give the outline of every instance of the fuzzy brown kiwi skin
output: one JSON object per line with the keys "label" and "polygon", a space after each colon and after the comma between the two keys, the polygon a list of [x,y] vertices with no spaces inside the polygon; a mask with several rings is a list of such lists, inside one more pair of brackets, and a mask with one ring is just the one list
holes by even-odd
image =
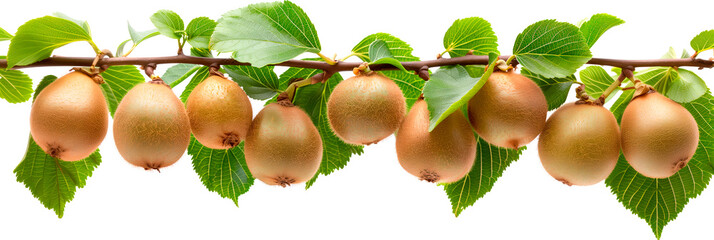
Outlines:
{"label": "fuzzy brown kiwi skin", "polygon": [[613,170],[617,162],[620,152],[620,130],[614,115],[607,109],[598,105],[583,103],[584,104],[569,103],[561,107],[549,118],[543,131],[540,135],[538,145],[539,155],[542,165],[549,174],[557,180],[567,185],[578,185],[583,186],[595,184],[605,179]]}
{"label": "fuzzy brown kiwi skin", "polygon": [[259,112],[253,121],[249,130],[245,141],[244,150],[247,166],[254,177],[269,185],[279,185],[285,187],[293,184],[305,182],[312,178],[316,173],[322,161],[323,147],[320,135],[309,116],[300,108],[287,101],[280,101],[266,106]]}
{"label": "fuzzy brown kiwi skin", "polygon": [[466,175],[474,164],[476,153],[476,140],[468,120],[460,111],[453,113],[439,124],[433,131],[429,132],[429,113],[426,102],[419,99],[410,110],[396,134],[396,150],[398,159],[402,167],[411,174],[429,182],[446,183],[458,181]]}
{"label": "fuzzy brown kiwi skin", "polygon": [[400,125],[406,113],[406,106],[405,99],[400,89],[392,80],[377,72],[369,72],[356,75],[341,82],[335,87],[328,101],[327,112],[330,125],[337,136],[345,142],[356,145],[366,145],[376,143],[393,134]]}
{"label": "fuzzy brown kiwi skin", "polygon": [[186,110],[189,117],[192,132],[195,138],[204,146],[215,149],[228,149],[236,146],[245,139],[252,120],[252,108],[248,97],[238,84],[224,77],[212,75],[196,86],[189,96],[186,102]]}
{"label": "fuzzy brown kiwi skin", "polygon": [[116,110],[113,127],[113,133],[117,149],[123,158],[130,163],[148,170],[158,169],[172,165],[182,157],[190,142],[190,123],[182,103],[167,85],[162,82],[156,83],[148,82],[136,85],[124,96]]}
{"label": "fuzzy brown kiwi skin", "polygon": [[636,97],[629,103],[624,112],[621,120],[622,136],[622,150],[625,158],[636,171],[650,178],[666,178],[673,175],[687,164],[694,154],[699,143],[699,132],[697,124],[690,112],[679,104],[656,92],[651,92]]}
{"label": "fuzzy brown kiwi skin", "polygon": [[524,146],[536,138],[545,126],[548,108],[546,99],[540,88],[532,81],[526,77],[514,72],[493,72],[482,88],[469,100],[468,109],[469,119],[474,130],[486,141],[496,146],[514,149]]}
{"label": "fuzzy brown kiwi skin", "polygon": [[108,109],[100,86],[90,77],[76,70],[56,80],[39,93],[33,104],[30,116],[30,124],[31,134],[34,140],[45,152],[54,157],[67,161],[77,161],[85,158],[94,152],[104,139],[108,129]]}

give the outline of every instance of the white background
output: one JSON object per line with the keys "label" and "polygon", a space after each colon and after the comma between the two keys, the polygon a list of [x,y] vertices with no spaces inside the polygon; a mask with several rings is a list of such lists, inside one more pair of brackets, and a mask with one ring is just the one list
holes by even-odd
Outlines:
{"label": "white background", "polygon": [[[45,209],[15,177],[13,170],[23,158],[28,136],[30,103],[12,104],[0,101],[0,239],[95,239],[160,238],[299,239],[564,239],[654,239],[650,226],[622,206],[603,183],[587,187],[568,187],[552,179],[543,169],[537,156],[537,140],[531,143],[521,159],[510,166],[488,194],[456,219],[451,212],[451,205],[442,188],[418,180],[401,169],[396,158],[393,137],[366,148],[364,155],[353,157],[345,169],[320,178],[312,188],[306,191],[303,184],[287,188],[271,187],[258,181],[239,201],[240,207],[205,189],[193,169],[188,155],[159,173],[134,167],[122,160],[115,148],[111,130],[100,148],[103,161],[88,180],[87,186],[78,190],[74,200],[67,204],[64,218],[58,220],[53,211]],[[702,7],[706,2],[679,1],[659,4],[657,0],[639,4],[622,1],[555,2],[471,1],[410,1],[403,4],[386,1],[296,1],[310,17],[317,28],[325,55],[345,56],[365,36],[378,32],[389,32],[412,45],[415,55],[425,59],[432,59],[443,50],[443,34],[455,19],[480,15],[492,24],[502,53],[510,54],[516,35],[531,23],[548,18],[575,23],[596,13],[610,13],[628,22],[608,31],[591,50],[596,57],[639,59],[659,58],[672,45],[680,52],[683,48],[690,49],[689,42],[699,32],[714,28],[711,7]],[[148,19],[158,9],[171,9],[180,14],[186,23],[195,17],[204,15],[216,20],[223,12],[248,5],[246,1],[194,1],[185,4],[174,1],[170,4],[153,1],[79,1],[5,1],[0,11],[0,26],[12,34],[25,21],[58,11],[75,18],[89,20],[94,39],[100,47],[115,50],[118,44],[129,37],[126,25],[127,19],[138,31],[153,28]],[[689,203],[681,214],[663,230],[662,239],[712,239],[710,217],[714,212],[714,189],[709,188]],[[142,44],[131,56],[158,56],[175,54],[175,41],[159,35]],[[75,43],[54,52],[58,55],[93,56],[91,49],[86,43]],[[36,83],[46,74],[63,75],[68,67],[26,69]],[[695,71],[711,85],[714,71]],[[254,115],[260,110],[261,102],[253,101]],[[0,55],[4,55],[8,41],[0,44]],[[157,72],[162,73],[168,66],[161,65]],[[185,83],[174,91],[180,95]]]}

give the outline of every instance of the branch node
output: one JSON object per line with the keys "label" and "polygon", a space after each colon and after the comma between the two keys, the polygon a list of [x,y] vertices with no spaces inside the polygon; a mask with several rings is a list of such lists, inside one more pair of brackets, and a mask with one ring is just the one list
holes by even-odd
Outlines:
{"label": "branch node", "polygon": [[430,79],[429,72],[429,67],[425,65],[419,69],[415,71],[416,76],[417,75],[424,80],[427,81]]}

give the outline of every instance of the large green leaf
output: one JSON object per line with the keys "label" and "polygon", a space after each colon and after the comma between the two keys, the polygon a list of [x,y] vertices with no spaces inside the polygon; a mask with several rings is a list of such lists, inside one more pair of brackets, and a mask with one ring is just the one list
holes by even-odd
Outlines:
{"label": "large green leaf", "polygon": [[186,102],[187,99],[194,88],[204,80],[210,76],[209,67],[205,66],[201,66],[196,72],[193,76],[189,83],[184,90],[179,98],[183,101],[181,102]]}
{"label": "large green leaf", "polygon": [[3,29],[1,27],[0,29],[0,41],[3,41],[12,39],[13,36],[9,33]]}
{"label": "large green leaf", "polygon": [[251,98],[259,100],[266,100],[276,95],[276,93],[280,92],[280,83],[278,77],[274,71],[274,66],[267,66],[260,68],[249,66],[241,66],[229,65],[224,67],[225,70],[233,80],[239,84],[247,94]]}
{"label": "large green leaf", "polygon": [[32,95],[32,80],[27,75],[20,71],[16,70],[10,70],[0,69],[0,98],[4,99],[10,103],[20,103],[29,100]]}
{"label": "large green leaf", "polygon": [[707,30],[700,33],[691,40],[690,44],[691,46],[697,53],[700,52],[711,49],[714,49],[714,30]]}
{"label": "large green leaf", "polygon": [[430,122],[429,131],[431,131],[442,121],[452,113],[456,111],[464,105],[468,104],[469,101],[487,81],[494,69],[496,57],[492,57],[490,66],[482,76],[477,78],[471,77],[465,68],[460,65],[445,68],[443,67],[433,74],[430,79],[426,84],[423,92],[425,101],[427,102],[430,115]]}
{"label": "large green leaf", "polygon": [[144,77],[136,66],[130,65],[124,65],[120,66],[111,66],[101,74],[106,83],[101,85],[111,114],[113,116],[118,104],[130,89],[136,85],[145,81]]}
{"label": "large green leaf", "polygon": [[559,22],[552,20],[542,20],[529,26],[521,33],[517,37],[514,45],[513,52],[520,64],[528,68],[532,71],[547,78],[566,77],[572,74],[592,57],[589,47],[585,39],[577,27],[569,23]]}
{"label": "large green leaf", "polygon": [[187,26],[186,29],[187,40],[192,47],[199,48],[208,48],[209,44],[210,38],[214,31],[217,24],[216,22],[207,17],[199,17],[190,21]]}
{"label": "large green leaf", "polygon": [[589,20],[584,22],[580,27],[580,30],[584,37],[589,47],[592,47],[595,43],[605,32],[611,28],[625,23],[625,21],[611,15],[603,13],[592,15],[592,17]]}
{"label": "large green leaf", "polygon": [[521,70],[521,74],[527,77],[532,80],[540,87],[544,94],[546,98],[548,105],[548,111],[553,110],[559,107],[564,104],[570,91],[572,85],[576,80],[575,75],[571,75],[565,78],[546,78],[540,75],[534,73],[527,69],[524,66]]}
{"label": "large green leaf", "polygon": [[[334,87],[343,80],[340,74],[336,73],[325,82],[310,85],[298,88],[294,97],[294,104],[302,108],[311,118],[320,133],[323,145],[323,157],[318,171],[313,178],[307,182],[306,188],[311,187],[316,181],[319,175],[328,175],[337,170],[344,168],[353,154],[363,154],[363,146],[351,145],[344,142],[335,135],[330,126],[327,117],[327,102]],[[281,87],[287,87],[291,79],[301,78],[306,79],[321,72],[320,70],[299,68],[288,68],[280,77]]]}
{"label": "large green leaf", "polygon": [[463,210],[472,205],[492,189],[495,183],[509,165],[517,160],[525,147],[517,150],[502,148],[491,145],[484,140],[475,135],[478,140],[477,145],[476,158],[473,166],[469,173],[463,178],[457,182],[446,184],[444,188],[451,202],[453,213],[458,217]]}
{"label": "large green leaf", "polygon": [[[60,160],[47,155],[30,137],[26,154],[23,159],[13,172],[16,174],[17,181],[22,183],[31,191],[32,195],[36,198],[47,208],[55,211],[59,219],[63,216],[66,204],[74,198],[76,190],[85,186],[87,178],[91,176],[93,171],[101,162],[101,157],[98,150],[93,153],[87,158],[77,161],[69,162]],[[35,93],[35,98],[39,92],[56,79],[54,76],[47,76],[39,83]]]}
{"label": "large green leaf", "polygon": [[605,90],[615,81],[608,73],[605,69],[599,66],[590,66],[580,71],[580,77],[581,81],[585,84],[585,90],[587,94],[591,97],[596,99],[600,97]]}
{"label": "large green leaf", "polygon": [[445,33],[443,43],[446,50],[452,58],[457,57],[465,56],[469,51],[473,51],[473,55],[486,55],[489,53],[494,52],[498,53],[497,45],[497,38],[489,22],[479,17],[470,17],[456,20]]}
{"label": "large green leaf", "polygon": [[164,82],[173,88],[195,73],[201,66],[193,64],[176,64],[176,65],[169,67],[166,71],[161,77]]}
{"label": "large green leaf", "polygon": [[170,10],[159,10],[150,17],[150,19],[153,24],[158,30],[162,35],[175,39],[179,39],[183,36],[184,32],[184,23],[180,16],[176,13]]}
{"label": "large green leaf", "polygon": [[210,49],[222,52],[234,52],[233,57],[238,61],[251,63],[253,66],[260,67],[289,60],[305,52],[320,53],[321,46],[314,26],[306,14],[300,7],[289,1],[254,4],[225,13],[220,20],[211,38]]}
{"label": "large green leaf", "polygon": [[228,198],[232,200],[237,207],[238,205],[238,197],[247,192],[254,182],[254,179],[248,169],[245,161],[244,150],[244,142],[233,148],[224,150],[213,149],[206,147],[201,144],[192,136],[191,141],[188,147],[188,153],[191,157],[194,170],[199,176],[203,184],[210,191],[218,193],[221,197]]}
{"label": "large green leaf", "polygon": [[[659,238],[665,225],[676,218],[690,199],[698,196],[707,185],[711,177],[711,173],[704,170],[712,171],[712,155],[714,139],[714,133],[712,113],[714,109],[714,98],[709,93],[694,101],[683,105],[694,117],[699,127],[700,135],[700,141],[698,149],[688,165],[669,178],[661,179],[648,178],[635,171],[627,162],[622,153],[614,170],[605,182],[623,205],[648,223],[656,237]],[[630,94],[623,94],[611,109],[619,121],[632,96],[632,91],[626,91]]]}
{"label": "large green leaf", "polygon": [[[415,61],[419,61],[418,57],[412,55],[413,49],[405,42],[396,37],[386,33],[376,33],[368,36],[361,40],[352,50],[352,54],[359,57],[362,61],[371,62],[369,54],[369,48],[373,42],[380,40],[384,41],[390,53],[394,59],[402,62]],[[425,83],[423,79],[416,75],[408,72],[398,71],[383,71],[382,73],[394,81],[398,85],[404,96],[406,98],[407,106],[410,107],[414,104],[421,94]]]}
{"label": "large green leaf", "polygon": [[17,65],[27,65],[49,57],[53,50],[70,43],[80,41],[87,41],[91,43],[92,39],[88,32],[79,25],[72,21],[61,18],[50,16],[47,16],[31,20],[19,27],[17,33],[12,39],[9,47],[7,59],[7,69],[11,68]]}

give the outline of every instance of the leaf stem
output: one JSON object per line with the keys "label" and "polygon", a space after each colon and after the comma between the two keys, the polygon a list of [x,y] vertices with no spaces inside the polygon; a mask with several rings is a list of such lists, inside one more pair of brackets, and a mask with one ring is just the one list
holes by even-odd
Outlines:
{"label": "leaf stem", "polygon": [[337,60],[336,62],[335,60],[328,57],[319,52],[316,54],[321,58],[327,63],[330,65],[335,65],[337,64]]}
{"label": "leaf stem", "polygon": [[94,42],[94,41],[90,39],[89,41],[88,39],[88,42],[92,47],[96,54],[101,54],[102,52]]}
{"label": "leaf stem", "polygon": [[633,73],[634,69],[635,68],[622,68],[622,71],[618,78],[602,93],[598,100],[600,100],[603,104],[606,98],[615,90],[618,89],[624,80],[624,79],[628,78],[634,81]]}
{"label": "leaf stem", "polygon": [[131,48],[124,54],[123,53],[122,57],[127,57],[137,46],[137,44],[133,44]]}

